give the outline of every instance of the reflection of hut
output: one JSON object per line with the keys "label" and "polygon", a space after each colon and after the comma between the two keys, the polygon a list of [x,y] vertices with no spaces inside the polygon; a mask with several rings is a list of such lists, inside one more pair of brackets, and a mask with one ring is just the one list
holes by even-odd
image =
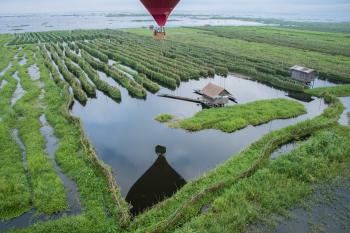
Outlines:
{"label": "reflection of hut", "polygon": [[201,90],[195,92],[197,93],[201,95],[202,95],[204,101],[205,101],[211,104],[212,105],[218,106],[222,106],[228,103],[230,98],[232,98],[232,95],[225,89],[221,87],[211,83],[209,83]]}
{"label": "reflection of hut", "polygon": [[304,67],[298,65],[294,65],[296,66],[291,67],[292,79],[308,84],[309,84],[316,79],[316,71],[312,69]]}
{"label": "reflection of hut", "polygon": [[305,102],[310,102],[314,100],[312,97],[313,96],[306,93],[300,92],[288,92],[288,95],[287,96],[291,98]]}
{"label": "reflection of hut", "polygon": [[165,147],[157,146],[156,149],[156,153],[158,154],[158,158],[154,163],[135,183],[131,188],[127,195],[126,199],[133,207],[131,211],[133,214],[137,214],[170,196],[171,196],[181,187],[187,183],[169,164],[164,156],[166,149]]}

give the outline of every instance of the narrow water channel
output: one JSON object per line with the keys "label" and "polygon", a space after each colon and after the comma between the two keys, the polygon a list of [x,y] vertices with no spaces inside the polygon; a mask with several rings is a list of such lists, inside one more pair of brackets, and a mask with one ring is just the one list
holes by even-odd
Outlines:
{"label": "narrow water channel", "polygon": [[15,91],[11,100],[11,106],[14,106],[19,99],[23,97],[23,96],[26,92],[25,91],[22,87],[21,85],[20,78],[18,76],[18,72],[15,72],[12,77],[17,81],[17,86]]}
{"label": "narrow water channel", "polygon": [[67,199],[69,206],[69,214],[74,215],[81,213],[81,206],[79,197],[79,193],[76,184],[68,176],[64,174],[59,166],[56,161],[55,156],[56,151],[58,147],[58,139],[55,137],[53,128],[48,124],[47,120],[45,115],[40,115],[40,121],[42,126],[40,130],[42,135],[46,138],[46,150],[51,160],[55,170],[57,174],[63,182],[65,188]]}
{"label": "narrow water channel", "polygon": [[12,62],[10,62],[7,67],[0,72],[0,76],[3,76],[12,66]]}
{"label": "narrow water channel", "polygon": [[[159,158],[154,149],[159,145],[165,147],[167,152],[165,156],[167,163],[173,169],[186,181],[193,180],[214,168],[268,132],[288,126],[304,120],[312,118],[320,114],[327,107],[323,100],[308,96],[306,102],[300,102],[304,104],[308,113],[293,119],[277,120],[255,127],[251,126],[233,133],[229,134],[214,130],[205,130],[194,133],[187,132],[181,129],[172,129],[155,121],[154,117],[163,113],[169,113],[182,118],[191,116],[201,110],[201,106],[191,103],[161,98],[148,92],[147,100],[138,100],[130,97],[124,88],[120,88],[122,93],[122,101],[119,105],[99,91],[96,99],[89,100],[85,107],[77,103],[73,106],[72,114],[81,118],[87,134],[102,160],[113,168],[118,183],[121,188],[122,193],[125,198],[131,188]],[[270,87],[254,81],[242,79],[232,76],[225,78],[217,76],[212,79],[193,80],[183,84],[175,92],[162,88],[159,93],[166,93],[195,98],[199,97],[193,91],[204,87],[207,83],[211,82],[226,88],[237,99],[238,103],[242,104],[257,100],[279,98],[290,98],[288,93]],[[111,84],[118,86],[115,82],[103,73],[99,72],[100,77]],[[158,179],[167,179],[167,177],[161,177]],[[149,183],[150,189],[153,184]]]}
{"label": "narrow water channel", "polygon": [[350,120],[348,114],[350,111],[350,97],[344,97],[340,98],[340,99],[343,104],[345,108],[344,112],[343,113],[340,118],[339,123],[343,125],[348,125],[350,124]]}

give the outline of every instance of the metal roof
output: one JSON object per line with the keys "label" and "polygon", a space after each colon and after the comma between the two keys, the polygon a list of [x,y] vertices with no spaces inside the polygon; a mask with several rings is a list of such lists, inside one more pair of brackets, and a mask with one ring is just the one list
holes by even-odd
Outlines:
{"label": "metal roof", "polygon": [[296,65],[292,67],[289,69],[293,70],[309,74],[315,72],[315,70],[313,69],[307,68],[302,66]]}
{"label": "metal roof", "polygon": [[201,92],[202,94],[211,98],[214,98],[218,96],[224,91],[226,91],[229,95],[229,92],[223,88],[214,84],[210,83],[208,84],[203,88]]}

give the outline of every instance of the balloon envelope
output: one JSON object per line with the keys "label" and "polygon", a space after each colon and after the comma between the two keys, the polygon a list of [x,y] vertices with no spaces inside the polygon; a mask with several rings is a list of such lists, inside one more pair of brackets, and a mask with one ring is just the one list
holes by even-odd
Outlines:
{"label": "balloon envelope", "polygon": [[141,0],[141,1],[153,17],[159,26],[163,27],[166,23],[169,16],[180,0]]}

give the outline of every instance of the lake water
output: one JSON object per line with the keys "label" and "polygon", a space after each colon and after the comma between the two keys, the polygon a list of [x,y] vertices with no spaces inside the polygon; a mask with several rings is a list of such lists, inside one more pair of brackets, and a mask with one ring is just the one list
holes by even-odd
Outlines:
{"label": "lake water", "polygon": [[[173,129],[154,120],[157,115],[164,113],[169,113],[181,118],[190,117],[203,108],[199,104],[167,99],[148,93],[147,100],[139,100],[129,97],[125,89],[121,88],[122,96],[122,101],[119,105],[98,91],[96,99],[90,99],[85,107],[76,102],[72,110],[72,114],[81,118],[84,127],[87,134],[102,160],[113,168],[118,184],[121,188],[122,193],[125,198],[131,187],[140,179],[149,181],[149,187],[167,179],[170,183],[175,180],[164,175],[152,179],[142,177],[144,173],[158,173],[157,168],[152,168],[151,171],[147,171],[159,159],[155,150],[158,145],[166,148],[165,158],[168,166],[176,172],[181,177],[176,177],[177,181],[182,178],[187,181],[193,180],[214,168],[258,139],[263,135],[269,132],[318,115],[327,107],[322,99],[314,99],[310,102],[303,102],[309,113],[296,118],[284,120],[277,120],[255,127],[251,126],[230,134],[221,132],[217,130],[205,130],[193,133],[180,129]],[[174,92],[167,89],[161,89],[160,93],[166,93],[195,98],[199,97],[192,90],[203,88],[207,83],[211,82],[224,87],[236,97],[238,103],[242,104],[257,100],[280,98],[289,98],[287,93],[253,81],[237,78],[233,76],[226,78],[217,76],[213,79],[205,79],[195,80],[184,83]],[[112,79],[108,79],[103,73],[98,73],[113,84],[117,85]]]}
{"label": "lake water", "polygon": [[[20,14],[0,15],[0,34],[9,33],[31,32],[44,31],[61,30],[84,29],[103,29],[107,28],[111,29],[126,28],[136,28],[147,27],[150,25],[154,25],[154,19],[147,15],[109,16],[105,13],[81,13],[79,14]],[[264,25],[260,23],[244,21],[232,19],[216,19],[187,16],[178,16],[174,15],[169,21],[167,27],[189,26],[220,25],[245,26],[253,26]]]}

